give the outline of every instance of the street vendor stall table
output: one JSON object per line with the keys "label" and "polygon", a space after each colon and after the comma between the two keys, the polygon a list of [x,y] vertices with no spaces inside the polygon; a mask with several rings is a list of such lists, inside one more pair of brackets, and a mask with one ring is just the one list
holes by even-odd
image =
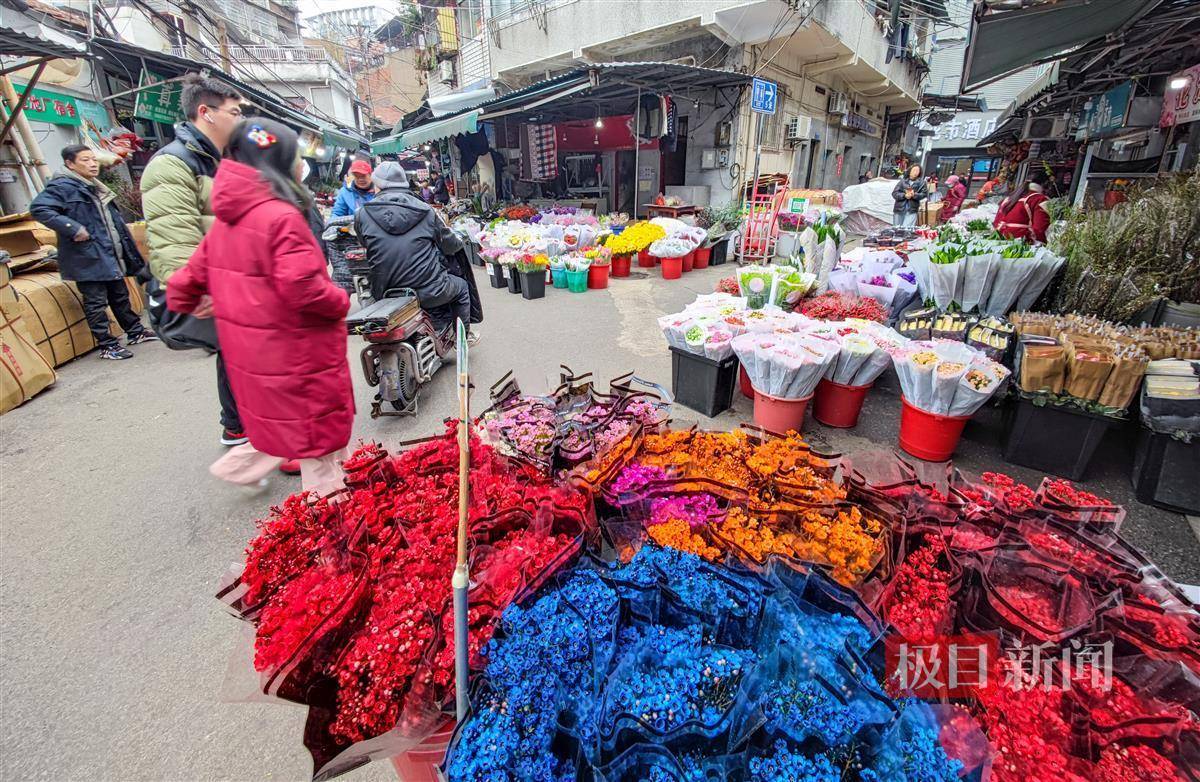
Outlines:
{"label": "street vendor stall table", "polygon": [[694,205],[681,204],[677,206],[673,206],[653,204],[643,204],[647,217],[651,218],[659,216],[663,216],[677,219],[681,216],[695,214],[699,209]]}

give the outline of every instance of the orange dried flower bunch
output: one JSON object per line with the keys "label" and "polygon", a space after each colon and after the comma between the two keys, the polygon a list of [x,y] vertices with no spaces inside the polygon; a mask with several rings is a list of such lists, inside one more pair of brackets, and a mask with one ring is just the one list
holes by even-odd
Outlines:
{"label": "orange dried flower bunch", "polygon": [[797,547],[797,553],[800,558],[833,566],[831,576],[844,585],[855,585],[869,572],[882,548],[883,525],[879,520],[867,515],[856,504],[839,507],[832,518],[815,511],[804,514],[800,522],[801,542]]}
{"label": "orange dried flower bunch", "polygon": [[662,546],[669,547],[694,554],[710,561],[718,559],[722,552],[718,549],[708,544],[702,536],[694,532],[686,520],[677,518],[673,518],[647,528],[647,533],[652,540]]}
{"label": "orange dried flower bunch", "polygon": [[731,543],[760,563],[773,553],[829,566],[834,578],[846,585],[855,585],[870,571],[882,550],[884,524],[857,505],[846,503],[846,488],[827,477],[828,463],[813,454],[798,433],[760,441],[744,431],[718,432],[676,430],[644,437],[636,459],[641,465],[663,469],[682,481],[703,478],[721,483],[746,494],[740,501],[736,500],[715,527],[713,541],[695,532],[685,519],[675,519],[648,527],[648,534],[655,542],[697,554],[712,561]]}

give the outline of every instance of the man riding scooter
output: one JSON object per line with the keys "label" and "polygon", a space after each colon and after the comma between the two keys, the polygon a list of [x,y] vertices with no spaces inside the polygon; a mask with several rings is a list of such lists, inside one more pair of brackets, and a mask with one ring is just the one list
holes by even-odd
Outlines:
{"label": "man riding scooter", "polygon": [[[375,199],[359,207],[354,220],[355,233],[365,249],[370,267],[371,296],[377,301],[386,298],[389,291],[406,288],[414,290],[423,310],[448,309],[467,326],[482,319],[481,313],[461,241],[442,221],[431,207],[411,192],[407,174],[397,162],[385,161],[376,168],[372,177],[379,191]],[[472,345],[477,342],[478,334],[470,331],[467,341]]]}

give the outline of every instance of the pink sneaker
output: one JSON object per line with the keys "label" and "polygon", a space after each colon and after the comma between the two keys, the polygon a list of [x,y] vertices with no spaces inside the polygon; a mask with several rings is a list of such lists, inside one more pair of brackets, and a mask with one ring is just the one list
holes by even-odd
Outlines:
{"label": "pink sneaker", "polygon": [[298,459],[284,460],[279,466],[279,471],[284,474],[293,476],[301,474],[301,469],[300,462]]}

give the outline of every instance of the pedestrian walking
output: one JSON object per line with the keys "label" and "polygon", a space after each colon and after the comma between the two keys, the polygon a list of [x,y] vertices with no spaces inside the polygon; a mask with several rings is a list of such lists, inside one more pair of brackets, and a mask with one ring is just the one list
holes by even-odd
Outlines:
{"label": "pedestrian walking", "polygon": [[346,457],[355,411],[347,353],[347,334],[344,321],[350,297],[330,281],[324,258],[305,217],[309,195],[299,185],[298,138],[295,132],[275,121],[256,117],[237,124],[213,182],[212,203],[217,220],[185,267],[174,273],[167,291],[170,309],[215,319],[231,386],[237,399],[249,442],[235,447],[210,467],[211,474],[238,485],[263,485],[267,475],[285,460],[299,460],[303,489],[324,495],[342,486],[341,463]]}
{"label": "pedestrian walking", "polygon": [[115,195],[99,178],[100,166],[94,151],[84,145],[70,145],[61,150],[65,170],[53,178],[31,204],[30,211],[33,217],[58,234],[58,265],[62,279],[74,281],[83,299],[83,307],[89,328],[99,348],[101,359],[120,360],[132,358],[133,354],[111,334],[107,309],[111,308],[114,316],[126,335],[126,343],[131,346],[158,340],[154,332],[144,327],[138,315],[133,312],[124,277],[131,276],[145,278],[148,268],[115,204]]}
{"label": "pedestrian walking", "polygon": [[[175,139],[155,153],[145,169],[140,183],[150,252],[150,267],[157,282],[169,288],[171,276],[185,265],[215,221],[211,203],[212,181],[233,128],[241,118],[243,98],[236,89],[216,79],[190,74],[185,78],[180,100],[186,121],[175,126]],[[218,397],[220,402],[221,444],[230,447],[247,442],[235,399],[230,388],[219,344],[204,345],[217,354],[216,367]],[[164,300],[161,292],[152,291],[152,299]]]}
{"label": "pedestrian walking", "polygon": [[958,175],[952,174],[946,178],[947,193],[943,200],[941,215],[942,219],[947,220],[957,215],[967,194],[967,188]]}
{"label": "pedestrian walking", "polygon": [[928,196],[928,187],[922,176],[922,168],[914,163],[908,170],[907,174],[899,180],[893,190],[894,207],[893,216],[893,226],[916,227],[918,220],[918,215],[921,201]]}

